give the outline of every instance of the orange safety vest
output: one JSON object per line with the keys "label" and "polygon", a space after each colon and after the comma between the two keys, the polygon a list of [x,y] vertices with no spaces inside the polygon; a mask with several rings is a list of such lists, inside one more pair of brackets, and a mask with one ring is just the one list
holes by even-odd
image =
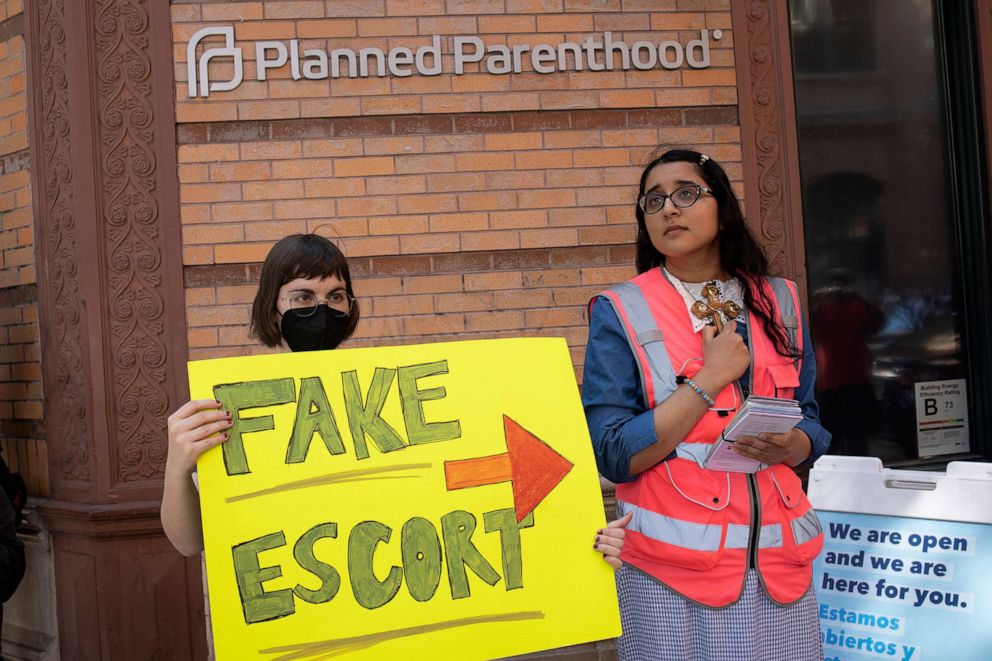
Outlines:
{"label": "orange safety vest", "polygon": [[[738,601],[751,556],[769,598],[785,606],[804,596],[812,581],[812,563],[824,544],[821,526],[793,470],[784,464],[767,466],[752,475],[703,469],[700,462],[733,416],[717,412],[741,404],[737,384],[732,383],[714,397],[717,406],[703,415],[676,448],[675,457],[661,462],[616,489],[618,517],[633,511],[621,559],[690,600],[712,608],[724,607]],[[678,388],[677,376],[693,377],[702,366],[702,336],[693,331],[684,300],[660,268],[655,268],[600,294],[612,304],[625,331],[639,369],[645,406],[650,410],[666,399]],[[799,382],[800,361],[779,355],[760,322],[748,322],[752,393],[758,396],[791,398]],[[802,337],[798,324],[799,304],[796,286],[792,281],[769,277],[759,282],[774,303],[774,312],[802,355]],[[752,533],[752,521],[761,523],[756,535]]]}

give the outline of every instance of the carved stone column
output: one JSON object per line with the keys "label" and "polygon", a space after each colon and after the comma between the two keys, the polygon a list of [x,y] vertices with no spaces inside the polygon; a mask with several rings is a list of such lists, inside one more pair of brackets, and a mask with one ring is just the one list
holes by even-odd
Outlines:
{"label": "carved stone column", "polygon": [[45,410],[52,498],[40,508],[52,533],[62,657],[68,659],[185,659],[206,656],[202,590],[198,559],[186,560],[174,552],[160,530],[158,508],[166,452],[165,417],[185,395],[185,337],[176,168],[173,77],[168,3],[151,0],[39,0],[25,4],[30,100],[31,147]]}
{"label": "carved stone column", "polygon": [[798,148],[788,8],[786,0],[743,0],[731,3],[746,200],[746,213],[750,226],[768,253],[773,273],[796,279],[803,298],[806,291],[806,274]]}

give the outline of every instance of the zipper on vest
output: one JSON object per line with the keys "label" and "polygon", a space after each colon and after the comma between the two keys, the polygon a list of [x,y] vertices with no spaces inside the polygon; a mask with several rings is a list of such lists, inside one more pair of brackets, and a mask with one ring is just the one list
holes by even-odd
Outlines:
{"label": "zipper on vest", "polygon": [[754,474],[747,474],[747,481],[750,498],[750,511],[751,515],[750,528],[748,542],[748,568],[757,568],[757,552],[759,541],[760,532],[761,510],[756,481]]}

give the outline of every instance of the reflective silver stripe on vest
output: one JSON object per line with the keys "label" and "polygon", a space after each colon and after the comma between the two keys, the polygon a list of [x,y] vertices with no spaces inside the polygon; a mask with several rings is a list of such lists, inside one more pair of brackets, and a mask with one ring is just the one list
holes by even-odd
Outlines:
{"label": "reflective silver stripe on vest", "polygon": [[778,277],[768,277],[767,279],[773,290],[779,309],[782,324],[790,342],[793,347],[799,348],[799,318],[792,292],[785,279]]}
{"label": "reflective silver stripe on vest", "polygon": [[677,457],[693,461],[701,467],[705,458],[712,448],[714,444],[706,443],[687,443],[683,442],[677,445],[675,451]]}
{"label": "reflective silver stripe on vest", "polygon": [[822,531],[821,525],[815,512],[811,506],[806,514],[791,521],[791,525],[794,537],[797,544],[801,544],[816,538]]}
{"label": "reflective silver stripe on vest", "polygon": [[[759,541],[758,548],[779,548],[783,545],[782,530],[781,524],[773,524],[763,525],[759,534]],[[734,549],[747,548],[750,530],[750,526],[737,524],[729,524],[725,546],[728,549]]]}
{"label": "reflective silver stripe on vest", "polygon": [[633,517],[627,529],[641,534],[651,539],[683,548],[705,552],[714,552],[719,550],[722,536],[722,526],[702,524],[686,521],[656,513],[622,501],[617,500],[617,517],[633,511]]}
{"label": "reflective silver stripe on vest", "polygon": [[[642,291],[637,285],[627,282],[611,289],[620,299],[630,328],[625,328],[635,357],[638,356],[634,341],[642,347],[646,355],[647,366],[638,363],[642,384],[642,391],[647,399],[646,375],[642,371],[648,369],[654,393],[654,401],[645,401],[646,408],[654,408],[674,393],[678,386],[663,339],[663,335],[657,325]],[[618,317],[623,324],[624,316],[617,310]],[[607,296],[612,305],[615,302]]]}

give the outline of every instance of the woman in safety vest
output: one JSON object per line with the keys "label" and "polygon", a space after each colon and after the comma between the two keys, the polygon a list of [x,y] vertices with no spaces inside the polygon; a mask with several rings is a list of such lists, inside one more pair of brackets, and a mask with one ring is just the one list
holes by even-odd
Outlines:
{"label": "woman in safety vest", "polygon": [[[636,277],[593,298],[582,396],[601,473],[617,484],[617,510],[628,523],[617,577],[624,633],[619,642],[621,659],[823,659],[816,600],[812,584],[812,562],[822,547],[822,531],[792,467],[812,462],[829,448],[830,434],[820,425],[814,396],[815,360],[794,282],[768,276],[768,261],[748,229],[726,173],[712,158],[692,150],[670,150],[650,163],[642,173],[637,203]],[[754,473],[703,469],[705,455],[749,395],[797,399],[804,417],[790,432],[737,439],[735,451],[760,463]]]}

